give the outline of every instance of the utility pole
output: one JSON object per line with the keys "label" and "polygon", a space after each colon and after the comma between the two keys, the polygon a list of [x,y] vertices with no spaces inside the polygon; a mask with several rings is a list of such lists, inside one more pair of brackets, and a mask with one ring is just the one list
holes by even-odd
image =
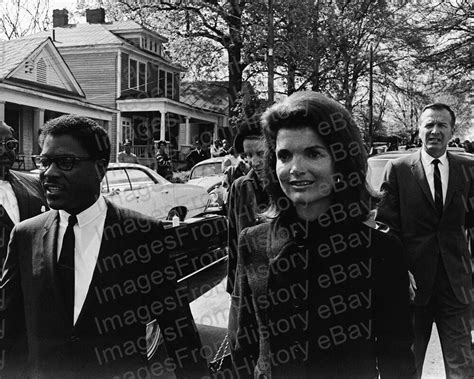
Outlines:
{"label": "utility pole", "polygon": [[274,104],[274,55],[273,57],[274,49],[274,23],[273,14],[274,4],[274,0],[268,0],[268,35],[267,40],[268,48],[267,57],[268,79],[268,98],[269,104]]}
{"label": "utility pole", "polygon": [[369,53],[369,98],[368,102],[369,110],[368,118],[369,126],[369,148],[372,148],[373,144],[373,48],[371,43]]}

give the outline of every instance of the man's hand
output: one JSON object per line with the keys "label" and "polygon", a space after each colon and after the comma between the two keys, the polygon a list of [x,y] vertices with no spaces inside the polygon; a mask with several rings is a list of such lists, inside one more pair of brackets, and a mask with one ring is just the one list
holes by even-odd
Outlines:
{"label": "man's hand", "polygon": [[413,275],[410,271],[408,271],[409,277],[409,291],[410,301],[414,301],[415,296],[417,288],[415,279]]}

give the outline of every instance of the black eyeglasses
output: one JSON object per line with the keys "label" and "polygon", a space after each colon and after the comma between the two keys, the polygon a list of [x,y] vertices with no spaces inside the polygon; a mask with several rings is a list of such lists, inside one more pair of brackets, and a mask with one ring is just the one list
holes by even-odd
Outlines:
{"label": "black eyeglasses", "polygon": [[18,149],[19,144],[18,140],[14,139],[9,139],[7,140],[1,140],[0,143],[7,151],[14,151]]}
{"label": "black eyeglasses", "polygon": [[50,167],[52,163],[55,163],[58,168],[64,171],[69,171],[73,169],[77,162],[84,161],[88,161],[95,160],[95,158],[89,157],[64,156],[49,157],[41,155],[35,155],[37,156],[32,156],[32,160],[36,168],[42,171],[46,170]]}

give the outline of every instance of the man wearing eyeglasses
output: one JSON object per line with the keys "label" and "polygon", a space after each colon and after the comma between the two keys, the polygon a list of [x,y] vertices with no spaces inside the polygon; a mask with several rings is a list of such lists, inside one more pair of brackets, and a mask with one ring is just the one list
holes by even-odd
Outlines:
{"label": "man wearing eyeglasses", "polygon": [[11,170],[16,158],[16,154],[18,147],[18,142],[13,135],[14,129],[2,121],[0,123],[0,263],[2,266],[6,256],[10,233],[14,226],[21,221],[39,214],[43,210],[44,212],[46,203],[40,183],[36,177],[20,172]]}
{"label": "man wearing eyeglasses", "polygon": [[[195,377],[207,374],[207,368],[199,353],[200,343],[187,301],[175,286],[175,277],[164,242],[165,232],[161,224],[153,219],[110,203],[100,194],[101,182],[107,170],[110,153],[110,142],[105,130],[93,121],[83,117],[67,115],[48,121],[42,128],[40,138],[42,153],[32,159],[39,170],[47,201],[52,210],[17,225],[13,231],[1,284],[4,302],[0,310],[0,321],[4,327],[4,338],[0,340],[0,350],[6,352],[3,365],[5,377],[13,375],[45,378],[106,377],[148,377],[174,373],[178,377]],[[154,319],[158,321],[169,357],[158,366],[150,366],[146,357],[146,324]],[[28,361],[19,366],[9,367],[9,363],[16,358],[10,351],[11,341],[22,332],[27,332]]]}

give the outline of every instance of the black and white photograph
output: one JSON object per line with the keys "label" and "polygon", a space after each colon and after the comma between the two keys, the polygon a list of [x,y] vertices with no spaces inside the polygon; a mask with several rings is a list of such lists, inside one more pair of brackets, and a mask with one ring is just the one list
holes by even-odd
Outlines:
{"label": "black and white photograph", "polygon": [[473,4],[466,0],[0,0],[0,378],[39,379],[280,379],[474,379],[474,129],[472,107]]}

